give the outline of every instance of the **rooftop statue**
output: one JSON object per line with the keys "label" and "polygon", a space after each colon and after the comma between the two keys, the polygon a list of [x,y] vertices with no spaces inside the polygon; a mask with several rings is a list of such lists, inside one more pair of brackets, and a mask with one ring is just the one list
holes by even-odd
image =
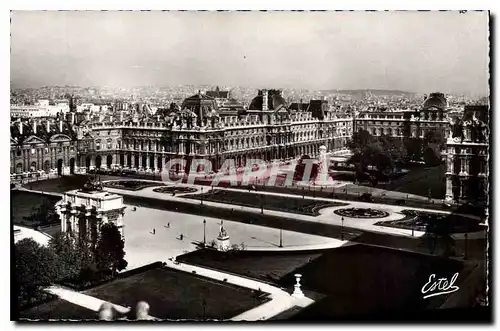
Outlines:
{"label": "rooftop statue", "polygon": [[98,181],[96,177],[93,178],[89,177],[84,185],[83,189],[80,191],[84,192],[101,191],[103,191],[103,187],[101,182],[99,179]]}

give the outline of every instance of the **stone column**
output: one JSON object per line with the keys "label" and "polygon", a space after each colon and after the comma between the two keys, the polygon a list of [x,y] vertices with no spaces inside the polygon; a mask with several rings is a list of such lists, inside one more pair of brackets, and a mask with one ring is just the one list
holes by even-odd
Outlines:
{"label": "stone column", "polygon": [[445,200],[449,202],[452,201],[453,201],[453,189],[452,182],[453,176],[446,176],[446,189]]}
{"label": "stone column", "polygon": [[146,168],[150,168],[150,154],[146,153]]}
{"label": "stone column", "polygon": [[131,168],[135,168],[135,153],[131,153],[131,162],[130,166]]}

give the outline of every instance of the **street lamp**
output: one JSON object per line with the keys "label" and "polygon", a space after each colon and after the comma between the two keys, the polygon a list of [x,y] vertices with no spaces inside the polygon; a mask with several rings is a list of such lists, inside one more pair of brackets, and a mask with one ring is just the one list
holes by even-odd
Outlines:
{"label": "street lamp", "polygon": [[263,202],[264,196],[265,195],[261,194],[260,195],[261,200],[260,198],[261,202],[261,214],[263,214]]}
{"label": "street lamp", "polygon": [[342,217],[341,220],[341,241],[345,240],[344,239],[344,233],[343,229],[344,223],[344,217]]}
{"label": "street lamp", "polygon": [[206,243],[206,219],[203,220],[204,230],[203,244],[205,247]]}
{"label": "street lamp", "polygon": [[282,228],[280,228],[280,242],[279,247],[282,248],[283,247],[282,232]]}
{"label": "street lamp", "polygon": [[200,197],[201,201],[201,206],[203,206],[203,187],[201,187],[201,193]]}
{"label": "street lamp", "polygon": [[467,245],[468,233],[465,233],[464,236],[465,241],[464,242],[465,247],[464,260],[467,260],[468,258],[467,254],[468,252]]}

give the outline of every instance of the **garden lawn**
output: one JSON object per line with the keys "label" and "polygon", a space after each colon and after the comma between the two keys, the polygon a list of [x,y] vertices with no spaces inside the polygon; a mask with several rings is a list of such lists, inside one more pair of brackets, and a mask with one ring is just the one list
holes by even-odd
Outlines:
{"label": "garden lawn", "polygon": [[292,213],[315,216],[319,215],[318,210],[326,207],[347,206],[348,204],[333,202],[327,202],[308,199],[284,197],[273,195],[257,195],[253,193],[219,190],[215,190],[203,194],[185,195],[183,197],[192,199],[209,201],[228,204],[259,208],[263,207],[265,209]]}
{"label": "garden lawn", "polygon": [[29,216],[33,214],[37,209],[46,203],[50,204],[54,204],[62,198],[57,197],[45,195],[23,191],[17,191],[13,190],[15,191],[11,191],[11,218],[14,225],[17,225],[29,227],[33,227],[33,224],[23,218]]}
{"label": "garden lawn", "polygon": [[[191,274],[166,268],[157,268],[103,285],[83,292],[88,295],[126,307],[134,307],[138,301],[146,301],[150,306],[150,315],[162,319],[182,319],[201,320],[205,314],[206,319],[229,319],[262,303],[264,299],[257,299],[251,290],[216,281]],[[206,304],[204,313],[203,305],[204,299]]]}
{"label": "garden lawn", "polygon": [[98,320],[98,313],[88,309],[61,299],[57,299],[20,312],[19,317],[20,320],[94,320]]}

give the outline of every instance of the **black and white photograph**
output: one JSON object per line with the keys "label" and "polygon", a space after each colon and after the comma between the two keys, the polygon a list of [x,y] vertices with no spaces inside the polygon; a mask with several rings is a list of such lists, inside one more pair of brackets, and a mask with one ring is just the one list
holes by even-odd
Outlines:
{"label": "black and white photograph", "polygon": [[10,261],[11,320],[21,323],[102,322],[198,323],[233,322],[297,323],[304,322],[491,322],[491,256],[492,152],[490,11],[271,11],[10,10]]}

